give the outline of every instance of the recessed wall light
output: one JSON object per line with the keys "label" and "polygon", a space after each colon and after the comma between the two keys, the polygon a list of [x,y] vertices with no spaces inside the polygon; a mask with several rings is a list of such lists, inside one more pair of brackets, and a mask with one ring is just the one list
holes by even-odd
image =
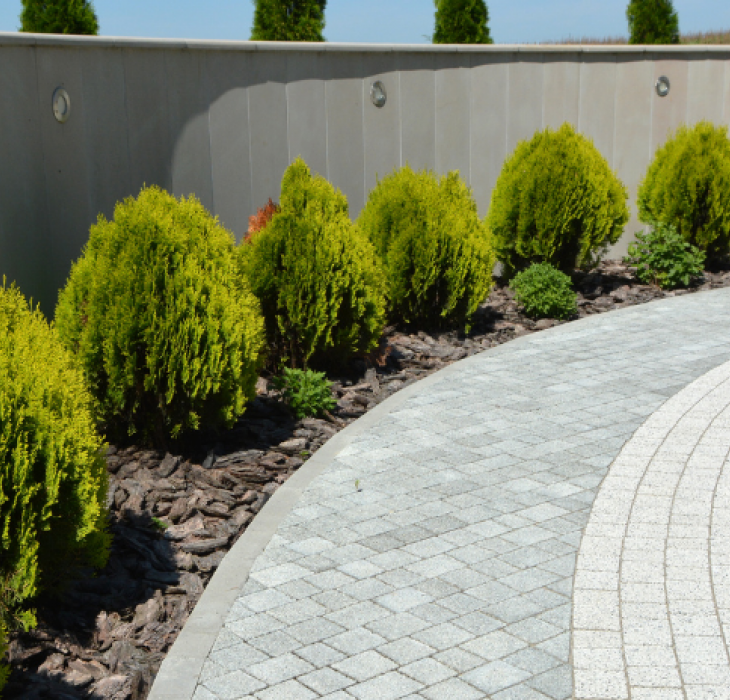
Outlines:
{"label": "recessed wall light", "polygon": [[52,107],[54,116],[58,122],[64,123],[69,119],[71,108],[71,102],[68,93],[63,88],[57,87],[53,94]]}
{"label": "recessed wall light", "polygon": [[371,85],[370,96],[372,102],[376,107],[381,108],[384,106],[387,100],[387,93],[385,87],[381,81],[376,81]]}
{"label": "recessed wall light", "polygon": [[661,98],[667,96],[670,90],[670,83],[669,79],[665,76],[660,76],[657,80],[655,84],[655,88],[657,93]]}

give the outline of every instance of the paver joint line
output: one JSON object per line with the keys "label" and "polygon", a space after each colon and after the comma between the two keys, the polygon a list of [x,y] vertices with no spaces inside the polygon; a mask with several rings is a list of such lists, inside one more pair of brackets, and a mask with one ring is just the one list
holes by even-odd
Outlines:
{"label": "paver joint line", "polygon": [[522,338],[457,363],[397,393],[331,439],[277,491],[223,561],[161,669],[149,699],[207,700],[456,698],[613,700],[634,697],[730,697],[730,665],[725,637],[730,626],[730,469],[726,469],[730,429],[730,290],[719,290],[652,303],[586,319]]}

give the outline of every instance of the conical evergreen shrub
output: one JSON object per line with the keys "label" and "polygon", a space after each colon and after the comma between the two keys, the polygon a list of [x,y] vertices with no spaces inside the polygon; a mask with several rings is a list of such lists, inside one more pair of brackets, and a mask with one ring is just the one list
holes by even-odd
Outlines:
{"label": "conical evergreen shrub", "polygon": [[187,430],[228,427],[243,413],[246,402],[254,397],[263,340],[263,324],[258,303],[238,272],[233,235],[219,225],[194,196],[178,199],[156,187],[144,188],[137,199],[130,198],[116,205],[112,222],[100,216],[97,224],[91,227],[90,238],[59,297],[55,320],[65,345],[77,354],[99,404],[99,412],[108,434],[118,440],[132,434],[161,447]]}
{"label": "conical evergreen shrub", "polygon": [[323,42],[324,38],[322,34],[325,24],[324,13],[326,5],[326,0],[256,0],[254,19],[251,36],[251,41],[287,41],[310,42]]}
{"label": "conical evergreen shrub", "polygon": [[639,187],[637,198],[640,220],[646,223],[661,222],[675,227],[684,240],[706,253],[709,259],[718,259],[730,255],[730,140],[727,126],[703,121],[691,127],[682,126],[658,149]]}
{"label": "conical evergreen shrub", "polygon": [[370,352],[376,345],[384,323],[383,281],[371,244],[350,221],[346,197],[320,176],[313,177],[302,159],[298,158],[284,173],[281,188],[280,209],[263,229],[239,246],[243,272],[261,303],[266,325],[270,364],[275,371],[283,367],[329,369],[345,364],[354,354]]}
{"label": "conical evergreen shrub", "polygon": [[49,33],[79,35],[97,35],[99,31],[98,21],[92,3],[88,0],[22,0],[21,25],[20,31],[34,33]]}
{"label": "conical evergreen shrub", "polygon": [[431,329],[454,324],[466,327],[475,310],[488,294],[492,280],[491,275],[495,260],[488,228],[480,221],[471,191],[455,171],[441,178],[429,171],[414,172],[408,165],[381,179],[368,197],[368,201],[358,220],[358,225],[373,243],[385,272],[390,318],[395,321],[418,324]]}
{"label": "conical evergreen shrub", "polygon": [[489,44],[493,43],[488,26],[488,10],[484,0],[435,0],[436,7],[435,22],[435,31],[433,37],[433,44]]}
{"label": "conical evergreen shrub", "polygon": [[487,220],[494,236],[497,257],[504,265],[504,274],[509,277],[535,263],[547,262],[568,275],[577,267],[588,266],[602,256],[610,245],[617,242],[629,217],[626,188],[609,166],[606,160],[591,141],[565,123],[556,132],[548,128],[535,134],[532,139],[519,142],[515,150],[505,161],[493,191]]}
{"label": "conical evergreen shrub", "polygon": [[678,17],[671,0],[631,0],[626,11],[629,28],[629,44],[680,44],[680,38]]}
{"label": "conical evergreen shrub", "polygon": [[82,565],[103,566],[108,558],[110,540],[107,530],[107,478],[106,465],[101,453],[103,443],[96,431],[93,415],[93,401],[75,358],[64,348],[55,330],[37,310],[33,311],[18,290],[3,285],[0,289],[0,662],[3,656],[4,636],[9,628],[19,626],[28,628],[35,623],[33,612],[26,607],[41,590],[54,591]]}

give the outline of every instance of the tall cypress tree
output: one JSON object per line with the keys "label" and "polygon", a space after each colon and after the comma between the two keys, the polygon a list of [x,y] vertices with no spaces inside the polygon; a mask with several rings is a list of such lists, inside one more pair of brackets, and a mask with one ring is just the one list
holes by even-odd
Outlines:
{"label": "tall cypress tree", "polygon": [[327,0],[255,0],[256,5],[251,36],[251,41],[298,41],[321,42],[325,40],[322,34],[325,25],[324,14]]}
{"label": "tall cypress tree", "polygon": [[678,17],[671,0],[630,0],[626,13],[629,27],[629,44],[679,44],[679,28]]}
{"label": "tall cypress tree", "polygon": [[98,21],[91,0],[22,0],[23,9],[20,16],[22,32],[67,34],[78,35],[97,35],[99,31]]}
{"label": "tall cypress tree", "polygon": [[435,28],[433,43],[466,44],[489,44],[493,43],[488,26],[488,10],[484,0],[434,0],[436,5]]}

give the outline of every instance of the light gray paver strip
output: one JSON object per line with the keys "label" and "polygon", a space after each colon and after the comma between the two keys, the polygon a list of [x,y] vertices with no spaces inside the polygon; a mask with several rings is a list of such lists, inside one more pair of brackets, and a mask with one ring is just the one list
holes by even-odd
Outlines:
{"label": "light gray paver strip", "polygon": [[[666,400],[698,377],[730,359],[730,289],[660,301],[582,320],[520,339],[455,364],[395,395],[333,438],[277,492],[223,562],[163,666],[150,700],[293,697],[358,698],[570,698],[573,692],[570,615],[575,561],[596,493],[608,469],[630,437]],[[576,624],[573,645],[606,652],[606,659],[624,664],[620,606],[614,585],[620,572],[599,568],[617,535],[614,527],[586,541],[581,559],[607,588],[590,600],[601,629]],[[627,596],[662,603],[653,561],[637,557],[627,569]],[[674,634],[678,647],[702,636],[706,657],[719,651],[703,633],[707,619],[702,608],[687,618],[681,608],[674,617],[682,635],[657,623],[655,635]],[[636,497],[637,520],[630,533],[638,546],[658,517],[666,519],[671,495],[661,493],[647,500]],[[696,585],[693,554],[678,547],[672,561],[677,586]],[[676,523],[684,528],[677,538],[692,538],[694,510],[680,506]],[[606,498],[605,512],[628,518],[629,510],[620,498]],[[663,462],[666,473],[674,473],[683,442],[677,435],[676,450]],[[282,663],[268,665],[257,656],[237,667],[231,660],[238,651],[248,658],[255,652]],[[717,567],[730,566],[730,553],[717,544]],[[612,666],[597,678],[608,688],[616,679]],[[640,649],[641,630],[626,626],[633,645]],[[635,449],[649,449],[657,440],[649,434]],[[687,664],[703,663],[696,650],[687,652]],[[706,510],[712,500],[696,501]],[[687,496],[696,496],[688,480]],[[718,579],[730,569],[717,568]]]}
{"label": "light gray paver strip", "polygon": [[[702,376],[670,399],[639,428],[614,461],[596,499],[582,540],[575,578],[573,656],[576,700],[628,700],[632,697],[683,698],[730,698],[730,656],[727,649],[730,594],[730,461],[730,363],[726,363]],[[591,633],[605,634],[605,645],[597,644]]]}

